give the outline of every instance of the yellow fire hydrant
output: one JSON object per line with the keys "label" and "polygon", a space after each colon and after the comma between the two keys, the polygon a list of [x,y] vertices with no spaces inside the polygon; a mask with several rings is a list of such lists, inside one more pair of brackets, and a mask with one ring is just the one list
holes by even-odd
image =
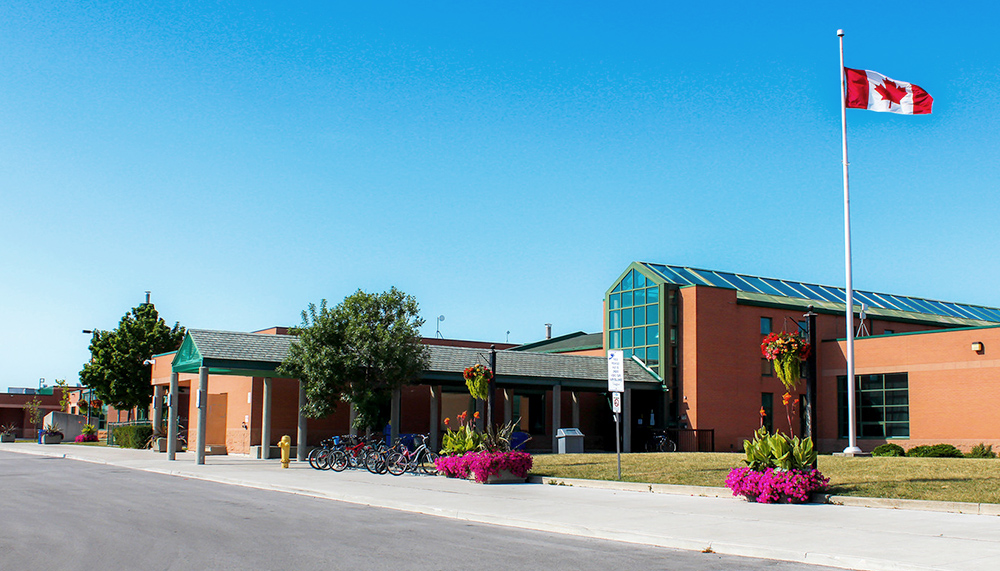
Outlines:
{"label": "yellow fire hydrant", "polygon": [[281,451],[281,462],[282,468],[288,468],[290,463],[290,454],[291,440],[288,435],[284,435],[279,442],[278,445]]}

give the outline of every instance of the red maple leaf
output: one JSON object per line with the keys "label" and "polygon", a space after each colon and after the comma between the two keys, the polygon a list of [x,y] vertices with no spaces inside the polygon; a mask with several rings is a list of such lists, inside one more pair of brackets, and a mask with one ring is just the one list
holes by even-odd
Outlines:
{"label": "red maple leaf", "polygon": [[875,88],[875,91],[881,95],[883,100],[889,101],[890,103],[900,104],[902,98],[906,96],[907,92],[905,88],[901,87],[887,78],[883,82]]}

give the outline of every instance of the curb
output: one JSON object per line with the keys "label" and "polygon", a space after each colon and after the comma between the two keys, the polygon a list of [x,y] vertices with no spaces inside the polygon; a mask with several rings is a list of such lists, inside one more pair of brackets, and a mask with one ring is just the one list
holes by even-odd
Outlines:
{"label": "curb", "polygon": [[[809,503],[884,509],[909,510],[980,515],[1000,516],[1000,504],[992,504],[961,502],[841,496],[826,494],[813,494]],[[532,483],[589,488],[706,497],[724,498],[744,501],[734,497],[728,488],[716,487],[644,483],[547,477],[548,476],[530,476],[528,481]]]}

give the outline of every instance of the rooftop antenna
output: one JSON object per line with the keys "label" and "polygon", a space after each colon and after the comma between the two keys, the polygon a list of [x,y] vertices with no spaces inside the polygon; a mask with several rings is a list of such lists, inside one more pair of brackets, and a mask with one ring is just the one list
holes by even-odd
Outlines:
{"label": "rooftop antenna", "polygon": [[867,336],[869,335],[867,325],[865,321],[867,317],[867,311],[869,306],[865,303],[861,303],[860,314],[859,312],[860,320],[860,325],[857,331],[856,337]]}
{"label": "rooftop antenna", "polygon": [[443,336],[440,331],[440,323],[444,321],[445,319],[445,315],[441,315],[436,318],[437,323],[437,327],[436,336],[439,338],[443,339]]}
{"label": "rooftop antenna", "polygon": [[506,341],[504,341],[509,343],[509,338],[510,330],[507,330],[506,333]]}

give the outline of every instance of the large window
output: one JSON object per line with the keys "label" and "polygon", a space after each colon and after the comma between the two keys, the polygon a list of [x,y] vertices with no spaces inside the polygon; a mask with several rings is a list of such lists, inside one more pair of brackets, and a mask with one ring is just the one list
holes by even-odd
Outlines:
{"label": "large window", "polygon": [[631,269],[609,295],[608,307],[609,349],[623,349],[626,359],[634,355],[641,359],[654,371],[659,371],[659,341],[660,337],[659,316],[659,289],[656,283],[649,280],[641,273]]}
{"label": "large window", "polygon": [[[909,438],[908,373],[887,373],[871,375],[856,375],[855,380],[856,429],[858,438]],[[848,430],[847,425],[848,413],[846,376],[839,376],[838,381],[838,429],[840,438],[846,438]]]}

